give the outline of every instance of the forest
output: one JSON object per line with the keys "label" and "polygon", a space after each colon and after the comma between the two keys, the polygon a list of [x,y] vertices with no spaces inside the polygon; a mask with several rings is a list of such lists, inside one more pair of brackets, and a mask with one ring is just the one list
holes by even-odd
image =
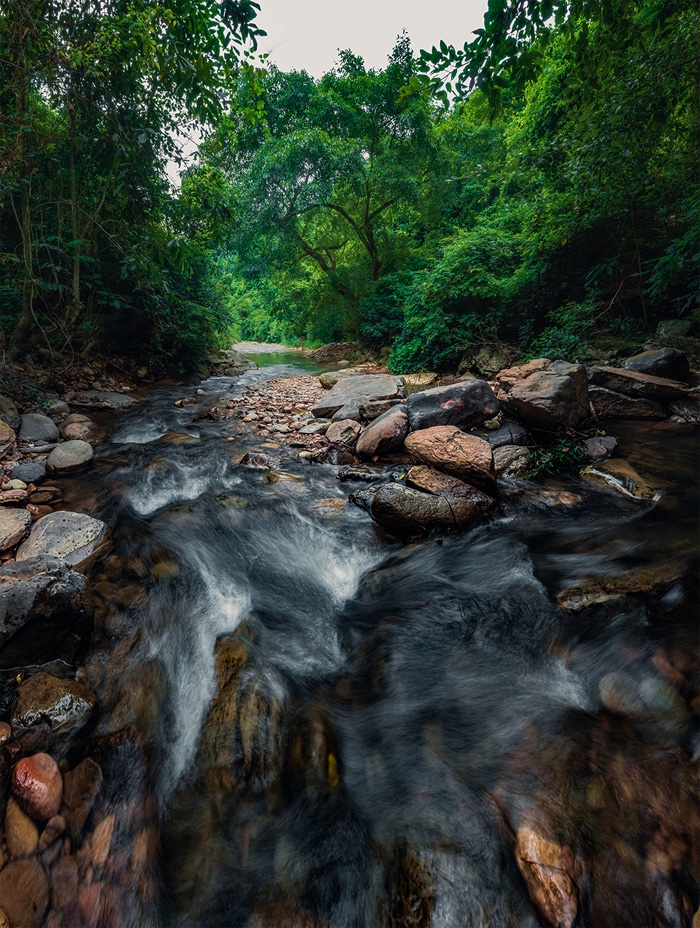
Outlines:
{"label": "forest", "polygon": [[[504,340],[525,355],[577,357],[591,333],[629,334],[653,330],[661,318],[692,318],[699,305],[700,239],[698,76],[699,12],[692,0],[491,0],[482,29],[459,49],[446,44],[420,53],[400,34],[383,70],[371,70],[350,49],[339,51],[336,67],[317,80],[303,71],[284,73],[255,52],[257,5],[249,0],[175,0],[168,4],[119,0],[8,0],[0,8],[0,307],[4,351],[15,360],[29,354],[43,362],[110,351],[145,359],[156,369],[194,369],[208,348],[247,338],[311,346],[335,340],[358,340],[370,351],[384,353],[392,370],[453,369],[467,347]],[[183,163],[182,141],[201,138],[195,158]],[[168,177],[179,161],[184,165],[179,186]]]}

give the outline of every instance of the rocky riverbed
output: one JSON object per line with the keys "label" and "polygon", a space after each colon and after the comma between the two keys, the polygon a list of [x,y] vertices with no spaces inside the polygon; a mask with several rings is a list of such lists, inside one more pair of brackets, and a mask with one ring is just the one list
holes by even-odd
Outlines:
{"label": "rocky riverbed", "polygon": [[[612,368],[541,359],[481,377],[392,376],[377,365],[333,364],[319,376],[295,354],[270,367],[256,345],[209,359],[214,375],[195,388],[166,384],[144,391],[101,389],[125,384],[85,380],[38,405],[0,400],[3,482],[0,488],[0,820],[0,920],[10,925],[324,925],[691,924],[698,905],[698,813],[693,784],[698,753],[697,552],[697,386],[688,365],[667,350]],[[574,474],[530,479],[533,462],[554,442],[575,444],[586,458]]]}

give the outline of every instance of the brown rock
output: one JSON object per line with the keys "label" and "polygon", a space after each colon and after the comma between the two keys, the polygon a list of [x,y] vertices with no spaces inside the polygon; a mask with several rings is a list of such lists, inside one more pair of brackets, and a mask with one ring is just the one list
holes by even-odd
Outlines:
{"label": "brown rock", "polygon": [[38,847],[39,835],[36,825],[21,809],[12,796],[7,803],[5,819],[5,834],[9,853],[13,859],[33,856]]}
{"label": "brown rock", "polygon": [[661,419],[666,418],[667,414],[662,406],[657,402],[651,399],[631,397],[600,386],[591,386],[588,391],[591,405],[596,416],[600,418],[611,417]]}
{"label": "brown rock", "polygon": [[40,928],[48,907],[49,897],[49,885],[43,869],[35,859],[12,862],[0,871],[0,908],[5,910],[12,928]]}
{"label": "brown rock", "polygon": [[7,914],[4,909],[0,909],[0,928],[11,928],[9,918]]}
{"label": "brown rock", "polygon": [[655,401],[662,404],[666,404],[685,395],[687,391],[686,385],[680,382],[635,371],[618,368],[602,366],[595,366],[589,369],[589,380],[592,385],[599,386],[631,397],[642,398]]}
{"label": "brown rock", "polygon": [[114,815],[107,815],[97,826],[92,836],[92,841],[93,863],[97,869],[101,869],[106,862],[110,847],[115,823]]}
{"label": "brown rock", "polygon": [[531,900],[546,923],[553,928],[572,928],[578,912],[578,896],[576,886],[567,872],[572,854],[566,852],[561,846],[537,833],[527,826],[518,831],[515,848],[517,864],[526,883]]}
{"label": "brown rock", "polygon": [[49,754],[39,753],[21,759],[14,769],[12,777],[12,789],[18,803],[25,813],[36,821],[45,821],[56,815],[60,808],[63,790],[63,781],[56,762]]}
{"label": "brown rock", "polygon": [[4,744],[10,739],[11,735],[11,729],[9,725],[5,722],[0,722],[0,747]]}
{"label": "brown rock", "polygon": [[623,459],[610,459],[603,462],[583,468],[579,473],[582,478],[601,485],[635,499],[654,500],[659,493],[659,488],[651,485],[635,470],[629,462]]}
{"label": "brown rock", "polygon": [[23,509],[0,509],[0,551],[6,551],[12,548],[20,542],[30,526],[32,521],[30,513]]}
{"label": "brown rock", "polygon": [[100,765],[91,758],[86,758],[73,770],[66,773],[64,779],[64,788],[63,801],[66,811],[66,818],[73,837],[77,837],[82,830],[95,800],[102,786],[103,776]]}
{"label": "brown rock", "polygon": [[106,434],[104,430],[97,425],[88,417],[82,414],[71,414],[58,425],[59,432],[62,438],[66,440],[81,440],[93,444],[104,440]]}
{"label": "brown rock", "polygon": [[405,405],[397,405],[373,420],[360,436],[355,447],[358,454],[365,459],[370,459],[375,456],[380,456],[397,452],[402,448],[409,429],[409,423],[407,409]]}
{"label": "brown rock", "polygon": [[472,500],[438,496],[418,491],[399,482],[391,482],[372,488],[373,494],[369,508],[369,512],[373,520],[390,531],[400,534],[415,534],[434,529],[465,529],[477,523],[482,515],[481,508]]}
{"label": "brown rock", "polygon": [[49,821],[40,837],[39,844],[39,852],[43,851],[64,834],[66,830],[66,822],[64,817],[60,815],[55,815]]}
{"label": "brown rock", "polygon": [[465,434],[455,427],[449,426],[438,426],[410,434],[405,441],[406,447],[416,463],[429,464],[469,483],[492,496],[496,496],[497,490],[493,452],[489,442],[474,436]]}
{"label": "brown rock", "polygon": [[549,431],[555,431],[577,425],[581,418],[577,388],[573,379],[567,375],[544,371],[531,374],[523,380],[516,382],[509,394],[507,405],[520,416],[526,425]]}
{"label": "brown rock", "polygon": [[76,899],[78,888],[78,870],[76,860],[71,856],[62,856],[51,869],[51,880],[52,904],[57,909],[65,909]]}
{"label": "brown rock", "polygon": [[494,506],[494,500],[489,496],[485,494],[461,480],[427,465],[415,465],[406,476],[406,485],[433,495],[449,498],[470,500],[487,509]]}

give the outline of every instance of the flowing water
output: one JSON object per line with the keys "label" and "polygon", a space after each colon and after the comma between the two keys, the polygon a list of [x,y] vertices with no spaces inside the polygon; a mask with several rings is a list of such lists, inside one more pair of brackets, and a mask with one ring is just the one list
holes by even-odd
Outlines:
{"label": "flowing water", "polygon": [[[305,363],[295,356],[266,355],[258,369],[238,378],[211,378],[197,406],[175,407],[183,387],[160,387],[111,424],[110,443],[101,447],[93,474],[67,482],[66,504],[98,514],[114,527],[114,547],[96,571],[97,628],[85,673],[101,699],[100,734],[134,723],[152,748],[152,789],[159,828],[156,888],[144,902],[143,920],[162,926],[535,926],[541,923],[515,858],[516,834],[527,826],[565,850],[578,887],[579,925],[690,925],[698,903],[695,774],[698,754],[697,649],[697,432],[661,425],[614,423],[622,454],[663,488],[657,504],[643,503],[568,479],[543,484],[504,484],[503,512],[472,532],[405,546],[381,536],[361,510],[320,500],[344,500],[356,486],[337,480],[338,468],[297,461],[295,452],[238,437],[232,422],[197,419],[195,413],[269,378],[301,372]],[[555,598],[593,582],[604,593],[594,607],[564,612]],[[245,450],[266,451],[281,458],[276,474],[235,464]],[[615,587],[646,571],[651,594],[613,595]]]}

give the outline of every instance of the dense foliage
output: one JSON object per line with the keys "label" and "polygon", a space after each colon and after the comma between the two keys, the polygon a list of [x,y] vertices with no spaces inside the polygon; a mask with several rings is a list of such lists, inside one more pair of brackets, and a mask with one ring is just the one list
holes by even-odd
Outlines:
{"label": "dense foliage", "polygon": [[[383,70],[370,70],[350,51],[341,52],[336,67],[321,78],[254,65],[240,43],[255,39],[255,4],[247,0],[175,0],[168,2],[9,0],[0,10],[0,303],[11,352],[52,355],[104,346],[193,365],[208,344],[233,338],[322,341],[357,338],[376,351],[389,350],[393,368],[451,367],[465,350],[501,338],[536,354],[580,353],[590,333],[649,330],[659,318],[691,315],[699,304],[700,233],[697,5],[684,0],[489,0],[483,31],[458,51],[444,44],[416,59],[402,36]],[[179,132],[196,130],[205,138],[176,195],[168,182],[165,166],[178,158]]]}

